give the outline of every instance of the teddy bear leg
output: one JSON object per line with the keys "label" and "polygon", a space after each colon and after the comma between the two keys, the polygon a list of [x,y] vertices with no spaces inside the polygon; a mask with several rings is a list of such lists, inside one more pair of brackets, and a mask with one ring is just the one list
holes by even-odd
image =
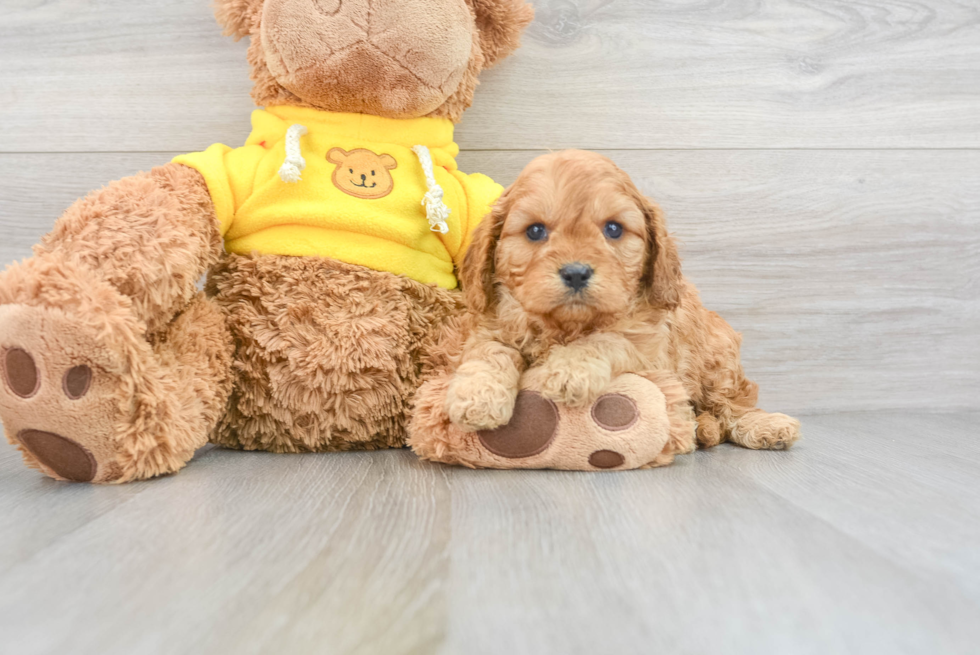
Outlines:
{"label": "teddy bear leg", "polygon": [[171,164],[112,183],[72,205],[35,249],[35,257],[9,267],[0,276],[0,413],[6,437],[20,449],[27,463],[58,479],[97,482],[121,482],[178,470],[204,441],[225,396],[232,346],[221,313],[195,290],[197,280],[222,251],[212,204],[202,176],[191,168]]}
{"label": "teddy bear leg", "polygon": [[226,312],[237,345],[233,390],[226,413],[211,438],[222,447],[279,452],[309,452],[403,447],[410,400],[424,377],[426,355],[435,327],[462,309],[457,293],[420,284],[407,278],[319,257],[290,257],[252,254],[246,256],[230,255],[211,273],[207,289]]}
{"label": "teddy bear leg", "polygon": [[215,306],[199,294],[178,317],[147,341],[143,324],[134,318],[128,299],[86,271],[41,256],[7,270],[1,283],[21,301],[0,304],[0,415],[8,441],[19,448],[27,465],[59,480],[115,484],[178,471],[205,442],[227,399],[232,346],[222,315]]}
{"label": "teddy bear leg", "polygon": [[[694,428],[690,406],[679,384],[656,374],[645,376],[629,374],[619,376],[591,406],[582,408],[557,405],[532,389],[524,389],[518,395],[512,419],[506,426],[490,431],[464,432],[450,422],[444,407],[450,376],[446,374],[424,384],[416,398],[416,410],[409,430],[411,447],[424,459],[479,468],[551,468],[571,470],[597,470],[642,468],[670,464],[675,455],[693,450]],[[665,383],[663,390],[649,378]]]}

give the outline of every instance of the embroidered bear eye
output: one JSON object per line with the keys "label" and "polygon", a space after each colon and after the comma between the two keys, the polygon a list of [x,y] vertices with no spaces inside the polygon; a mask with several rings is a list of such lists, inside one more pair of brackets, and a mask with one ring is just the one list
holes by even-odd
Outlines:
{"label": "embroidered bear eye", "polygon": [[526,233],[528,240],[533,241],[541,241],[547,238],[548,234],[547,228],[542,223],[536,223],[527,228]]}
{"label": "embroidered bear eye", "polygon": [[609,221],[605,224],[603,232],[605,236],[610,239],[619,239],[623,233],[623,226],[619,223],[615,221]]}

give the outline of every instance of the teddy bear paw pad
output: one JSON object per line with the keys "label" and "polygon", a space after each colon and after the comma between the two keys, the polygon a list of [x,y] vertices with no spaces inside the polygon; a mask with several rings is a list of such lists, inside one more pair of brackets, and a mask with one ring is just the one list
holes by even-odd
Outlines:
{"label": "teddy bear paw pad", "polygon": [[625,462],[625,458],[620,453],[610,450],[600,450],[591,454],[589,458],[589,464],[594,467],[601,469],[610,469],[622,466]]}
{"label": "teddy bear paw pad", "polygon": [[36,430],[22,430],[17,436],[17,440],[43,465],[51,469],[61,477],[68,481],[89,482],[95,478],[98,466],[93,454],[76,442],[54,433]]}
{"label": "teddy bear paw pad", "polygon": [[617,394],[607,394],[601,397],[593,404],[591,414],[593,421],[598,425],[608,431],[618,431],[625,430],[633,426],[641,418],[635,402],[624,395],[616,393]]}
{"label": "teddy bear paw pad", "polygon": [[524,390],[520,392],[517,397],[511,421],[500,428],[478,432],[479,439],[484,448],[495,455],[509,459],[519,459],[533,456],[545,451],[551,444],[558,428],[558,410],[554,403],[537,392]]}
{"label": "teddy bear paw pad", "polygon": [[8,440],[20,448],[29,464],[57,479],[84,482],[104,482],[112,480],[117,474],[113,427],[119,411],[117,396],[118,380],[104,370],[106,350],[95,335],[76,325],[62,312],[46,308],[21,305],[5,305],[0,308],[0,414]]}

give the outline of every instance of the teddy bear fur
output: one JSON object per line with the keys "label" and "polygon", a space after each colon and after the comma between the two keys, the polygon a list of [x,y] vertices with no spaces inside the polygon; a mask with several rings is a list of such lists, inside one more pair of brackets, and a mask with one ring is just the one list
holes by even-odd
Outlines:
{"label": "teddy bear fur", "polygon": [[[272,73],[266,42],[277,37],[295,44],[313,58],[334,59],[335,53],[326,44],[351,43],[353,33],[360,35],[362,22],[371,11],[371,0],[349,0],[346,4],[354,9],[349,20],[320,21],[316,28],[319,35],[314,43],[306,32],[310,17],[340,7],[340,0],[327,0],[317,3],[312,0],[218,0],[215,13],[226,34],[236,38],[251,37],[248,58],[254,83],[252,98],[257,106],[290,105],[336,111],[356,112],[396,118],[419,115],[448,118],[457,123],[472,102],[480,71],[491,67],[519,47],[521,34],[533,18],[533,9],[522,0],[464,0],[472,13],[469,26],[478,38],[466,39],[455,47],[432,51],[436,60],[444,60],[446,49],[463,50],[467,55],[457,86],[434,109],[419,112],[421,100],[414,98],[401,99],[385,82],[399,79],[399,63],[387,57],[350,57],[332,62],[335,75],[323,75],[352,81],[341,90],[314,103],[308,99],[323,84],[323,79],[306,82],[294,80],[292,90],[282,84],[283,76]],[[420,27],[426,32],[459,27],[451,23],[433,27],[431,19],[462,7],[461,0],[400,0],[407,10],[399,13],[400,24],[392,26],[392,35],[401,53],[421,53],[430,49],[415,47],[414,38]],[[263,15],[267,9],[283,10],[290,30],[263,28]],[[298,9],[295,24],[289,24],[289,8]],[[312,94],[304,93],[304,86],[314,87]],[[373,92],[369,98],[364,95],[367,88]],[[280,50],[290,49],[284,43]],[[313,4],[322,5],[318,11]]]}
{"label": "teddy bear fur", "polygon": [[[116,483],[176,472],[208,441],[239,449],[296,452],[384,448],[404,445],[408,407],[415,390],[432,372],[430,349],[463,308],[457,291],[422,284],[409,278],[323,258],[225,254],[208,188],[197,170],[173,163],[110,184],[72,205],[34,249],[34,257],[8,267],[0,276],[0,413],[7,439],[19,448],[27,464],[56,479]],[[362,27],[372,8],[368,0],[218,0],[215,13],[229,35],[252,38],[248,53],[256,104],[302,106],[391,117],[437,116],[457,121],[471,103],[479,72],[513,51],[533,14],[523,0],[409,0],[393,7],[388,35],[380,37]],[[201,276],[208,276],[204,293],[196,289]],[[323,44],[348,43],[327,53]]]}

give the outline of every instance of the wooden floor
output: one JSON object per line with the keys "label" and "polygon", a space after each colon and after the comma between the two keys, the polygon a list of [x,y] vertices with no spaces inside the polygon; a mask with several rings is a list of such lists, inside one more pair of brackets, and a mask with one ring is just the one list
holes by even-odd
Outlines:
{"label": "wooden floor", "polygon": [[473,471],[420,462],[408,451],[292,456],[209,450],[177,476],[112,488],[57,483],[24,468],[12,448],[0,448],[0,648],[5,653],[307,653],[583,653],[883,653],[976,653],[980,638],[980,448],[976,414],[859,413],[804,418],[805,442],[788,452],[753,452],[726,445],[682,459],[671,468],[623,473],[509,472]]}
{"label": "wooden floor", "polygon": [[[685,274],[701,288],[704,301],[744,334],[743,361],[769,410],[804,414],[804,442],[787,453],[756,453],[725,446],[684,458],[669,469],[628,473],[474,472],[420,463],[409,452],[286,456],[208,450],[171,478],[111,488],[58,484],[24,468],[12,447],[0,444],[0,655],[35,653],[599,653],[927,653],[980,653],[980,107],[980,7],[975,0],[536,0],[537,17],[516,56],[483,75],[474,104],[457,131],[461,168],[509,183],[536,153],[570,147],[597,149],[613,157],[664,209],[682,247]],[[91,189],[216,142],[243,143],[251,109],[245,47],[220,36],[206,0],[0,0],[0,264],[22,257],[71,202]]]}

